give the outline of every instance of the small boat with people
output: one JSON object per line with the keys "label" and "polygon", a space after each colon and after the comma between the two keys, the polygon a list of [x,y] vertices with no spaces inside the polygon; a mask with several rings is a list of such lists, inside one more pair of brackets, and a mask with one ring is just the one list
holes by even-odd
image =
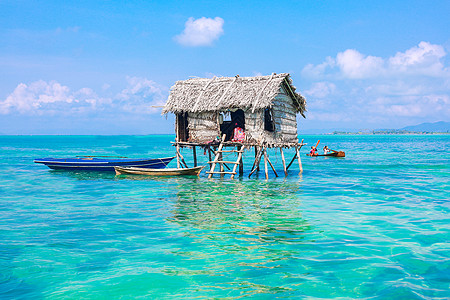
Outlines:
{"label": "small boat with people", "polygon": [[122,167],[116,166],[114,168],[117,175],[137,175],[160,176],[173,176],[190,175],[194,175],[198,176],[204,167],[205,166],[201,166],[190,168],[172,168],[162,169],[144,168],[126,167]]}
{"label": "small boat with people", "polygon": [[[338,151],[330,150],[334,152],[331,152],[326,154],[322,154],[312,155],[313,156],[320,156],[318,157],[322,156],[337,157],[345,157],[345,152],[341,151]],[[312,156],[308,154],[306,154],[309,156]]]}
{"label": "small boat with people", "polygon": [[311,151],[307,154],[305,155],[309,156],[314,157],[320,156],[339,157],[345,157],[345,152],[343,151],[339,151],[333,150],[328,148],[328,146],[324,146],[323,151],[325,152],[322,154],[318,154],[317,149],[318,146],[320,142],[320,140],[319,139],[316,145],[311,147]]}
{"label": "small boat with people", "polygon": [[43,164],[52,169],[57,170],[80,171],[114,171],[114,166],[125,167],[151,168],[153,169],[163,169],[175,158],[173,157],[147,159],[140,159],[123,157],[105,156],[76,156],[78,157],[64,158],[45,158],[35,159],[34,162]]}

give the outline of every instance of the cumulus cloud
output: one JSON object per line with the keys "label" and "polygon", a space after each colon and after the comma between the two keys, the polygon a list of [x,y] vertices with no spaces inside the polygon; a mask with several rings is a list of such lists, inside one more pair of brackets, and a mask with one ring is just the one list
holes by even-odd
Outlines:
{"label": "cumulus cloud", "polygon": [[179,35],[175,36],[175,41],[182,45],[187,46],[193,47],[204,46],[210,46],[216,40],[224,33],[223,27],[224,23],[223,19],[219,17],[213,19],[204,17],[197,19],[191,17],[185,24],[185,28],[183,32]]}
{"label": "cumulus cloud", "polygon": [[419,75],[432,76],[441,76],[448,73],[448,69],[445,68],[441,60],[447,54],[442,46],[432,44],[422,41],[419,45],[411,48],[403,52],[397,52],[393,57],[385,58],[363,54],[354,49],[348,49],[337,54],[335,58],[327,57],[324,62],[317,65],[309,64],[303,69],[302,73],[305,77],[316,78],[334,78],[357,79],[376,78],[384,76],[391,76],[406,75],[415,76]]}
{"label": "cumulus cloud", "polygon": [[118,94],[116,98],[121,101],[121,105],[122,109],[129,112],[142,114],[143,113],[153,113],[159,111],[159,109],[153,106],[161,106],[165,104],[166,97],[164,87],[149,79],[138,77],[127,77],[127,87]]}
{"label": "cumulus cloud", "polygon": [[21,82],[10,95],[5,100],[0,102],[0,113],[7,114],[12,111],[15,110],[21,113],[30,113],[38,111],[44,106],[53,103],[71,103],[75,100],[73,96],[70,92],[70,89],[66,86],[64,86],[55,81],[52,81],[48,83],[42,80],[39,80],[28,85]]}
{"label": "cumulus cloud", "polygon": [[[74,91],[69,88],[55,81],[48,82],[41,80],[28,84],[20,83],[6,99],[0,102],[0,114],[6,115],[8,114],[41,115],[51,114],[70,115],[82,113],[90,113],[110,111],[144,114],[157,113],[159,110],[151,106],[164,104],[167,89],[148,79],[137,77],[127,77],[127,86],[119,93],[112,96],[103,96],[98,94],[90,88],[84,88]],[[108,92],[104,88],[100,92]]]}
{"label": "cumulus cloud", "polygon": [[331,94],[336,90],[336,86],[334,83],[328,82],[316,82],[315,84],[314,82],[310,89],[304,91],[305,96],[311,96],[314,98],[322,98],[326,97]]}
{"label": "cumulus cloud", "polygon": [[345,51],[340,53],[339,52],[336,58],[336,64],[340,69],[344,77],[353,79],[364,78],[379,75],[382,71],[384,62],[382,58],[373,56],[365,56],[357,51],[353,49],[349,49]]}
{"label": "cumulus cloud", "polygon": [[418,46],[411,48],[404,52],[399,52],[388,60],[390,69],[395,72],[395,71],[405,73],[421,74],[431,76],[441,76],[445,70],[444,66],[440,59],[447,55],[443,47],[439,45],[435,45],[421,41]]}
{"label": "cumulus cloud", "polygon": [[333,113],[339,112],[345,122],[345,118],[352,119],[351,124],[358,124],[362,128],[367,128],[367,123],[373,123],[373,128],[395,128],[395,124],[410,125],[428,121],[448,120],[450,116],[450,75],[449,68],[444,59],[447,54],[443,46],[421,41],[417,46],[412,47],[403,52],[398,52],[389,57],[380,57],[363,54],[354,49],[350,49],[337,53],[335,57],[326,57],[322,63],[316,65],[312,64],[306,65],[302,72],[305,81],[311,80],[309,87],[304,90],[310,109],[310,117],[319,121],[339,120]]}

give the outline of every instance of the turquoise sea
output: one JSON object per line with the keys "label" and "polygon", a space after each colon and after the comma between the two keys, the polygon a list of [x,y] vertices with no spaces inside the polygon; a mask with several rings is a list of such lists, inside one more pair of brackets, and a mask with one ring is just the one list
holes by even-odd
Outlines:
{"label": "turquoise sea", "polygon": [[[302,150],[303,174],[299,175],[296,162],[290,169],[289,176],[265,179],[263,170],[257,177],[247,178],[254,152],[247,152],[244,157],[245,176],[236,179],[196,177],[175,178],[117,177],[112,173],[61,172],[33,163],[33,158],[84,155],[116,155],[132,157],[157,157],[173,155],[172,136],[0,136],[0,299],[234,299],[245,297],[260,299],[287,298],[434,299],[450,299],[450,135],[302,136],[309,145]],[[347,158],[311,158],[304,155],[318,139],[329,148],[346,151]],[[270,152],[279,174],[283,176],[280,153]],[[192,164],[191,150],[183,150],[186,160]],[[287,152],[288,161],[294,152]]]}

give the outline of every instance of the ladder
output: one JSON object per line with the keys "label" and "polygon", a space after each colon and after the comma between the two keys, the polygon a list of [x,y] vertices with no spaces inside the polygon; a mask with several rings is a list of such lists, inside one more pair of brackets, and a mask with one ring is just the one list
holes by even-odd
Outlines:
{"label": "ladder", "polygon": [[[208,174],[208,178],[213,178],[211,177],[215,174],[220,174],[222,175],[227,174],[231,174],[231,179],[233,179],[236,174],[236,170],[238,165],[239,165],[242,158],[243,149],[243,145],[237,145],[238,149],[228,150],[221,150],[223,149],[223,145],[225,138],[225,133],[223,136],[220,144],[217,151],[215,153],[215,157],[213,161],[209,161],[208,163],[211,164],[211,168],[209,172],[205,172]],[[222,157],[222,152],[238,153],[238,156],[236,161],[224,161]],[[234,164],[233,170],[231,171],[224,171],[223,166],[223,165],[227,163],[230,164]],[[220,171],[215,171],[216,165],[220,163]]]}

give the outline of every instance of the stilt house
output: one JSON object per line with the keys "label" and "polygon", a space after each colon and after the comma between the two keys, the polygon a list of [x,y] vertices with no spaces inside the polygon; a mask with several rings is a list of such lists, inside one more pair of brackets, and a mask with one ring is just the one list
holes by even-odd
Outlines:
{"label": "stilt house", "polygon": [[[239,170],[242,175],[242,153],[245,148],[255,147],[255,160],[251,175],[256,167],[259,171],[259,161],[264,153],[267,176],[267,160],[270,164],[267,154],[267,148],[279,147],[282,155],[285,175],[287,171],[282,148],[296,147],[296,155],[293,160],[298,156],[300,171],[301,165],[299,150],[303,144],[298,142],[297,121],[296,117],[299,112],[305,118],[306,106],[306,99],[296,91],[289,74],[285,73],[279,74],[273,74],[266,76],[244,77],[237,76],[233,77],[194,78],[183,81],[177,81],[171,89],[168,100],[161,113],[166,114],[170,112],[176,114],[176,132],[177,160],[178,166],[183,158],[179,150],[183,147],[190,147],[194,149],[194,166],[196,166],[196,146],[209,147],[212,141],[221,140],[220,146],[214,148],[215,160],[210,159],[211,167],[209,174],[225,173],[236,174],[236,164],[241,165]],[[232,152],[221,149],[228,146],[238,147],[238,159],[232,172],[225,172],[223,166],[230,162],[223,162],[221,152]],[[236,127],[242,128],[245,133],[245,139],[239,143],[232,142],[233,132]],[[221,172],[214,172],[215,163],[220,163]]]}
{"label": "stilt house", "polygon": [[176,82],[172,88],[167,102],[164,107],[163,114],[171,112],[176,115],[176,136],[178,142],[206,143],[226,133],[226,142],[232,138],[233,129],[238,126],[245,130],[245,144],[258,145],[266,145],[270,147],[288,146],[292,144],[298,143],[297,122],[296,116],[299,112],[303,117],[306,110],[306,99],[296,91],[288,73],[265,76],[247,77],[215,77],[211,79],[197,78]]}

